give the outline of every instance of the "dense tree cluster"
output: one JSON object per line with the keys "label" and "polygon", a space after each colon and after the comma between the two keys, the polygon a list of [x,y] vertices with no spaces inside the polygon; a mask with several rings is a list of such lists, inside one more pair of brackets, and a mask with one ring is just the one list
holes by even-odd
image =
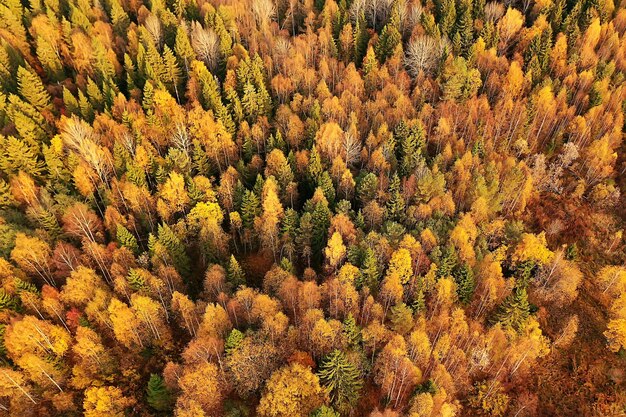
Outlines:
{"label": "dense tree cluster", "polygon": [[[603,337],[596,354],[618,360],[626,345],[626,251],[622,236],[623,216],[626,43],[626,8],[617,0],[525,0],[504,2],[473,0],[4,0],[0,5],[0,414],[15,416],[248,416],[271,417],[540,415],[544,406],[538,393],[546,384],[529,383],[537,369],[567,352],[585,318],[576,314],[582,295],[606,316],[596,330]],[[617,384],[585,403],[580,415],[617,415],[626,397]]]}

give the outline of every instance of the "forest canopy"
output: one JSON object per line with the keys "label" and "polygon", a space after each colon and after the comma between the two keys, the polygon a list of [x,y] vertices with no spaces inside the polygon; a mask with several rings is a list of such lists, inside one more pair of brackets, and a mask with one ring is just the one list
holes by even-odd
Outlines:
{"label": "forest canopy", "polygon": [[455,416],[622,415],[626,409],[626,246],[624,239],[626,168],[625,146],[626,4],[616,0],[71,0],[1,0],[0,5],[0,416],[346,417],[450,417]]}

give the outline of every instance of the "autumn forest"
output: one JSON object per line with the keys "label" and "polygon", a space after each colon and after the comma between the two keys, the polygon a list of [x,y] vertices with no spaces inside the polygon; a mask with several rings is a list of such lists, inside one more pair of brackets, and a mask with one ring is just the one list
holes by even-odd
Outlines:
{"label": "autumn forest", "polygon": [[175,417],[305,417],[626,416],[626,177],[626,2],[613,0],[0,0],[0,416]]}

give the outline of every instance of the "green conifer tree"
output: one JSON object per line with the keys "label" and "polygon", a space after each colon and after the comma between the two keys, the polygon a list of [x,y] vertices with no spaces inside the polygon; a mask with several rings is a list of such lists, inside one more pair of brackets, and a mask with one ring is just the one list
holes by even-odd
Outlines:
{"label": "green conifer tree", "polygon": [[461,302],[466,304],[470,302],[472,298],[474,292],[475,286],[475,281],[473,272],[471,268],[467,264],[463,264],[454,268],[453,275],[454,279],[457,285],[457,293],[458,297]]}
{"label": "green conifer tree", "polygon": [[322,360],[318,374],[321,383],[326,390],[330,400],[334,407],[343,413],[349,413],[354,407],[359,399],[362,382],[360,371],[349,361],[344,353],[339,350],[334,350]]}
{"label": "green conifer tree", "polygon": [[148,384],[146,393],[147,395],[147,401],[150,406],[157,411],[162,411],[162,412],[170,410],[173,404],[173,399],[166,386],[163,380],[159,375],[151,374]]}
{"label": "green conifer tree", "polygon": [[130,250],[135,254],[137,254],[139,250],[138,242],[135,236],[127,229],[123,225],[119,224],[117,225],[116,236],[117,240],[120,245],[126,247]]}
{"label": "green conifer tree", "polygon": [[348,314],[343,323],[342,329],[342,333],[347,343],[348,348],[355,349],[359,347],[362,340],[361,332],[352,313],[348,313]]}
{"label": "green conifer tree", "polygon": [[530,309],[526,289],[522,287],[516,287],[513,291],[502,303],[499,307],[494,318],[494,322],[498,322],[502,324],[503,327],[507,327],[519,332],[525,328],[530,313]]}
{"label": "green conifer tree", "polygon": [[242,285],[246,284],[245,274],[243,270],[234,256],[235,255],[231,255],[227,267],[227,279],[235,289]]}
{"label": "green conifer tree", "polygon": [[394,173],[389,185],[389,199],[386,206],[387,212],[387,217],[389,220],[400,221],[404,216],[405,202],[403,197],[400,191],[400,180],[398,174]]}
{"label": "green conifer tree", "polygon": [[49,94],[46,90],[40,78],[34,73],[21,66],[17,70],[18,90],[20,95],[38,111],[50,110],[52,109],[51,102],[51,98]]}
{"label": "green conifer tree", "polygon": [[227,355],[231,355],[233,351],[240,347],[245,337],[243,333],[237,329],[233,329],[229,334],[225,341],[224,350]]}

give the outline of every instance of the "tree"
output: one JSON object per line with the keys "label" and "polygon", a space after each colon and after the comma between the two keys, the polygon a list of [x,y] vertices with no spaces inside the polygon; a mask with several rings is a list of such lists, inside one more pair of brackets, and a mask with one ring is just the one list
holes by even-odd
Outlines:
{"label": "tree", "polygon": [[389,185],[389,199],[387,202],[387,217],[391,220],[395,220],[397,221],[402,219],[404,215],[405,203],[404,199],[400,191],[400,180],[398,174],[394,172],[394,174]]}
{"label": "tree", "polygon": [[331,408],[323,405],[314,411],[311,415],[311,417],[340,417],[340,415]]}
{"label": "tree", "polygon": [[334,350],[322,360],[318,374],[321,383],[327,393],[332,404],[338,411],[348,413],[353,409],[357,402],[359,397],[362,384],[360,371],[350,362],[344,353],[339,350]]}
{"label": "tree", "polygon": [[235,255],[231,255],[228,265],[227,270],[227,277],[233,288],[237,288],[241,286],[246,284],[245,274],[243,270],[234,256]]}
{"label": "tree", "polygon": [[295,363],[274,372],[266,383],[266,387],[260,401],[257,411],[260,417],[306,417],[324,402],[324,395],[323,390],[320,385],[318,377],[308,369],[299,364]]}
{"label": "tree", "polygon": [[171,409],[172,403],[172,399],[168,390],[164,383],[163,379],[158,374],[152,374],[151,373],[146,392],[148,404],[154,409],[158,411],[166,411]]}
{"label": "tree", "polygon": [[85,397],[83,403],[85,417],[101,417],[105,416],[122,417],[125,415],[125,409],[135,403],[134,400],[124,396],[122,392],[118,387],[110,386],[105,386],[101,387],[92,387],[85,390]]}
{"label": "tree", "polygon": [[191,408],[195,408],[206,413],[211,413],[219,410],[222,404],[223,393],[221,392],[222,386],[219,380],[219,370],[215,364],[208,362],[202,362],[195,366],[188,366],[184,367],[182,375],[178,378],[178,385],[181,391],[177,401],[175,414],[180,414],[181,410],[185,410]]}
{"label": "tree", "polygon": [[346,248],[343,243],[343,240],[341,236],[337,231],[331,237],[328,242],[328,246],[324,249],[324,253],[328,262],[329,266],[334,270],[338,268],[343,260],[346,254]]}
{"label": "tree", "polygon": [[126,247],[134,253],[138,253],[139,249],[138,243],[136,237],[127,229],[123,225],[119,224],[116,228],[117,240],[120,245]]}
{"label": "tree", "polygon": [[526,325],[527,320],[530,314],[530,307],[528,301],[526,289],[522,287],[517,287],[503,302],[500,306],[495,316],[494,320],[500,323],[505,327],[511,328],[518,332],[523,330]]}
{"label": "tree", "polygon": [[410,73],[415,77],[418,77],[422,72],[427,75],[430,75],[436,68],[442,55],[441,53],[442,47],[441,42],[430,36],[426,35],[420,35],[410,40],[407,47],[405,57],[405,65]]}
{"label": "tree", "polygon": [[360,279],[361,285],[369,287],[371,291],[377,290],[380,278],[380,274],[376,257],[373,250],[368,247],[365,252],[361,269],[361,277]]}
{"label": "tree", "polygon": [[457,291],[458,297],[460,301],[466,304],[470,302],[474,293],[475,285],[474,275],[472,270],[467,264],[463,264],[457,267],[453,272],[453,276],[457,285]]}
{"label": "tree", "polygon": [[457,57],[452,61],[451,65],[445,65],[442,77],[442,86],[444,98],[446,100],[463,101],[475,95],[482,84],[480,73],[477,69],[469,67],[467,61],[461,57]]}
{"label": "tree", "polygon": [[39,111],[50,110],[52,109],[50,96],[46,90],[40,78],[35,74],[25,68],[20,66],[17,71],[18,89],[22,97],[36,109]]}

